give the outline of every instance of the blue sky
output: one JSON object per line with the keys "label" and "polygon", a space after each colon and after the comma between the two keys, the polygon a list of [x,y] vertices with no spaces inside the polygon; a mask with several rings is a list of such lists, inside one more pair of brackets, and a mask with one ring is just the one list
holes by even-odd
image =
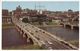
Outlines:
{"label": "blue sky", "polygon": [[10,2],[12,1],[6,1],[2,2],[2,8],[5,9],[11,10],[15,10],[18,5],[19,5],[23,8],[22,9],[28,8],[33,9],[35,9],[35,2],[38,10],[39,6],[38,8],[39,4],[40,3],[41,7],[42,5],[41,9],[46,9],[56,11],[67,11],[69,9],[73,9],[71,10],[78,11],[79,9],[79,2],[77,1],[54,1],[50,2],[52,1],[48,2],[50,1],[46,2],[48,1],[43,2],[38,2],[32,1],[34,2],[27,1],[23,2],[25,1],[19,1],[21,2],[17,1]]}

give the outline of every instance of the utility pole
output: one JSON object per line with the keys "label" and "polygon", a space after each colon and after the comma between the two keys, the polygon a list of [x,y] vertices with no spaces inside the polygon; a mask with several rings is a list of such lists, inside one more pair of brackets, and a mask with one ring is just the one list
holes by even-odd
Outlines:
{"label": "utility pole", "polygon": [[42,14],[42,8],[44,8],[43,4],[42,6],[40,2],[37,3],[36,1],[35,4],[34,9],[38,11],[39,14]]}
{"label": "utility pole", "polygon": [[36,1],[35,3],[35,11],[36,9]]}
{"label": "utility pole", "polygon": [[40,1],[38,6],[36,7],[40,8],[38,10],[41,15],[42,13],[42,8],[45,7],[39,4],[41,4]]}

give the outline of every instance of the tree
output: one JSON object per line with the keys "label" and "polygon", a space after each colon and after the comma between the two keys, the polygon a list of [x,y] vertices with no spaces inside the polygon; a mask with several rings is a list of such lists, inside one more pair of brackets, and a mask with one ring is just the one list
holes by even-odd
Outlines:
{"label": "tree", "polygon": [[28,18],[24,18],[23,17],[22,22],[28,23],[29,22]]}

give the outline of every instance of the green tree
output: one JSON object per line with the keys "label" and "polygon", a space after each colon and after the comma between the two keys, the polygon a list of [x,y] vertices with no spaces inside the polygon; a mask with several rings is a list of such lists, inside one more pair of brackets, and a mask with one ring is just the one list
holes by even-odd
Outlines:
{"label": "green tree", "polygon": [[29,22],[28,18],[24,18],[23,17],[22,22],[29,23]]}

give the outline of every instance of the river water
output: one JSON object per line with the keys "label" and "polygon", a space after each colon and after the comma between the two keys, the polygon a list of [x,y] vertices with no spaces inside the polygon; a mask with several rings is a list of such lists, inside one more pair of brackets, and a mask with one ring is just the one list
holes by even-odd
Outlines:
{"label": "river water", "polygon": [[67,41],[74,40],[79,40],[79,31],[77,30],[72,30],[68,28],[65,28],[61,26],[55,26],[53,27],[41,27],[41,29],[45,30],[53,34],[54,35],[59,36],[57,37],[65,38],[63,39]]}
{"label": "river water", "polygon": [[[52,34],[57,36],[57,37],[61,38],[66,41],[75,41],[75,40],[79,42],[79,30],[72,30],[69,28],[65,28],[62,26],[54,26],[52,27],[40,27],[40,28],[49,32]],[[77,45],[74,46],[77,46],[78,48],[79,44],[78,42]]]}
{"label": "river water", "polygon": [[7,29],[2,29],[2,47],[3,49],[7,47],[17,46],[26,45],[27,45],[26,39],[21,36],[23,35],[20,35],[20,34],[17,30],[16,28],[9,28]]}
{"label": "river water", "polygon": [[[3,50],[5,47],[18,46],[24,45],[28,45],[29,44],[25,41],[27,40],[23,38],[21,34],[20,36],[20,34],[17,30],[16,28],[9,28],[7,29],[2,29],[2,46]],[[79,41],[79,31],[77,30],[72,30],[68,28],[64,28],[60,26],[56,27],[55,26],[53,27],[41,27],[41,29],[43,29],[53,34],[54,35],[55,35],[67,41],[68,41],[72,40],[70,41],[75,40]]]}

